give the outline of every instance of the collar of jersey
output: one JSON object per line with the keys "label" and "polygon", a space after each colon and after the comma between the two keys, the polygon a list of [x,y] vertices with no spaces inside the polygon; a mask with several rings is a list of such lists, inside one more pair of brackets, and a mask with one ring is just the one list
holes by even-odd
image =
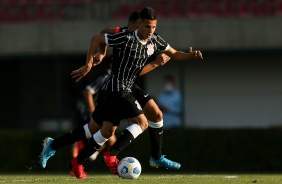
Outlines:
{"label": "collar of jersey", "polygon": [[134,31],[136,37],[139,42],[143,45],[144,45],[148,42],[147,41],[145,42],[141,40],[138,36],[138,29]]}

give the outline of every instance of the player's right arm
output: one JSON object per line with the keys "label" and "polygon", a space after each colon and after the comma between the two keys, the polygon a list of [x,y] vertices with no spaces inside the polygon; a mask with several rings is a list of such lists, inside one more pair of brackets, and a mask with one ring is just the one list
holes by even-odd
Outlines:
{"label": "player's right arm", "polygon": [[[99,33],[104,34],[115,34],[120,32],[121,31],[121,27],[117,27],[115,28],[108,28],[104,29]],[[99,52],[98,52],[95,57],[99,63],[99,61],[101,62],[105,56],[106,55],[104,55]],[[107,50],[107,48],[104,44],[104,46],[100,46],[100,48],[99,49],[103,51],[104,54]],[[94,62],[94,66],[95,66],[98,64]]]}
{"label": "player's right arm", "polygon": [[[77,82],[87,74],[91,69],[94,63],[95,58],[95,54],[97,53],[98,48],[102,48],[105,47],[106,43],[105,40],[105,36],[102,34],[98,35],[97,35],[92,38],[91,41],[88,51],[87,55],[86,64],[78,69],[71,72],[72,77],[75,78],[76,78],[76,82]],[[101,50],[99,51],[102,56],[105,55],[106,55],[106,50]],[[97,63],[95,64],[100,64],[101,61]]]}
{"label": "player's right arm", "polygon": [[107,28],[101,31],[101,34],[106,34],[104,33],[110,34],[114,34],[119,32],[120,27],[115,27],[117,28]]}

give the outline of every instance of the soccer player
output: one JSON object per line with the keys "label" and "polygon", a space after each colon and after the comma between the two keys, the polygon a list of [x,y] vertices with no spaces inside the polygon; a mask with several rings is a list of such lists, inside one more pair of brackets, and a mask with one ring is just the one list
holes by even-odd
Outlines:
{"label": "soccer player", "polygon": [[[118,160],[116,156],[125,147],[148,127],[148,123],[140,105],[132,95],[132,86],[146,63],[149,57],[158,51],[163,52],[175,60],[186,60],[194,58],[202,58],[201,51],[192,51],[191,47],[188,53],[177,51],[171,47],[159,35],[154,34],[157,22],[155,11],[151,8],[144,8],[140,14],[141,19],[138,24],[138,29],[135,31],[109,35],[108,34],[95,36],[92,40],[88,53],[86,65],[72,72],[73,77],[78,81],[88,73],[95,64],[94,56],[99,46],[105,44],[114,48],[114,60],[112,73],[105,81],[101,87],[97,101],[97,106],[92,116],[91,122],[86,127],[79,129],[74,129],[71,133],[64,136],[53,141],[51,138],[45,140],[45,144],[42,157],[43,161],[49,158],[54,154],[56,149],[73,142],[86,138],[91,138],[88,145],[76,158],[71,161],[70,168],[78,178],[85,178],[83,164],[88,157],[97,149],[106,142],[109,137],[114,133],[120,119],[129,119],[133,124],[126,129],[109,151],[104,154],[104,159],[106,164],[113,173],[117,174],[117,168]],[[96,132],[92,138],[90,130]]]}
{"label": "soccer player", "polygon": [[[151,96],[135,84],[132,89],[132,94],[140,104],[143,110],[146,117],[149,121],[149,130],[151,145],[151,157],[149,162],[152,167],[164,167],[168,169],[180,169],[181,165],[166,158],[162,154],[161,150],[162,146],[163,128],[163,117],[162,113],[155,102]],[[93,95],[98,92],[98,88],[107,75],[103,75],[94,82],[87,86],[83,93],[85,98],[86,103],[92,115],[95,108]],[[139,11],[134,11],[130,16],[128,20],[128,25],[120,27],[112,28],[101,31],[102,34],[108,33],[113,34],[121,32],[132,31],[137,30],[137,22],[139,19]],[[161,54],[157,56],[155,62],[151,62],[150,64],[145,67],[150,68],[146,70],[142,70],[141,75],[142,75],[152,70],[158,66],[165,64],[170,58],[166,54]],[[90,160],[95,160],[97,156],[105,147],[103,144],[100,149],[90,156]],[[116,139],[114,135],[105,143],[107,148],[113,145]],[[107,74],[110,74],[110,68],[109,66]],[[151,60],[155,59],[153,56]]]}
{"label": "soccer player", "polygon": [[[137,100],[131,94],[133,84],[150,56],[159,51],[163,52],[175,60],[187,60],[193,58],[202,58],[202,55],[200,51],[192,51],[192,47],[188,53],[177,51],[171,47],[158,35],[154,34],[157,22],[155,11],[151,8],[144,8],[140,13],[141,20],[138,23],[138,29],[133,32],[127,32],[109,35],[107,34],[94,37],[89,50],[89,56],[86,65],[80,68],[72,73],[78,82],[83,77],[91,70],[93,63],[93,57],[99,46],[105,44],[114,48],[114,59],[112,73],[105,81],[102,85],[97,103],[97,107],[92,116],[95,121],[103,127],[98,132],[93,135],[92,144],[88,149],[84,149],[82,153],[78,155],[77,160],[72,160],[72,169],[76,171],[77,166],[84,162],[83,160],[96,148],[100,147],[114,132],[118,124],[115,122],[119,122],[122,119],[129,118],[134,124],[128,127],[118,139],[116,143],[110,148],[110,151],[104,154],[104,159],[106,164],[113,173],[117,174],[117,166],[118,160],[116,157],[120,151],[124,148],[148,127],[147,120]],[[98,100],[100,99],[100,107]]]}
{"label": "soccer player", "polygon": [[[161,150],[162,149],[163,131],[163,115],[160,109],[156,103],[151,96],[135,84],[134,84],[132,88],[132,95],[140,104],[148,121],[148,126],[150,138],[151,146],[151,155],[149,163],[152,167],[164,167],[168,169],[178,169],[182,166],[178,163],[170,160],[164,157]],[[117,33],[130,31],[134,31],[138,28],[137,24],[139,19],[139,11],[135,11],[130,15],[127,26],[112,28],[101,31],[102,34],[113,34]],[[158,53],[155,55],[160,54],[157,58],[157,63],[162,63],[161,65],[165,64],[170,58],[166,55],[162,53]],[[148,72],[155,68],[151,65],[146,65],[147,68],[152,67],[147,70],[142,70],[141,75],[145,74],[145,72]],[[156,57],[152,57],[147,63],[154,59]]]}

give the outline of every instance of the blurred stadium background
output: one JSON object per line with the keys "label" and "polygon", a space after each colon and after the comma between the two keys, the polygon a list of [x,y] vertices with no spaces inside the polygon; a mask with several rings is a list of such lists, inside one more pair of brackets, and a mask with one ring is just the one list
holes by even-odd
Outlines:
{"label": "blurred stadium background", "polygon": [[[119,0],[0,0],[0,33],[1,91],[0,100],[1,104],[0,143],[0,172],[26,171],[40,171],[36,164],[41,148],[41,141],[46,135],[59,136],[76,126],[75,117],[77,101],[84,86],[103,70],[103,65],[93,69],[89,75],[79,83],[75,83],[70,76],[70,72],[85,63],[86,55],[91,37],[105,28],[126,25],[129,14],[134,10],[150,5],[158,11],[158,23],[157,32],[174,48],[185,51],[191,46],[202,51],[205,59],[182,62],[171,61],[164,66],[141,78],[139,84],[155,98],[162,88],[162,79],[167,74],[173,74],[177,80],[177,85],[184,97],[183,128],[165,131],[164,153],[182,163],[184,172],[282,172],[282,130],[282,82],[282,0],[153,0]],[[150,171],[148,164],[149,150],[148,137],[145,132],[137,141],[145,144],[133,143],[123,154],[130,154],[140,159],[143,167]],[[52,170],[65,171],[65,162],[71,158],[70,147],[55,156],[48,169]],[[138,150],[143,148],[144,152]]]}

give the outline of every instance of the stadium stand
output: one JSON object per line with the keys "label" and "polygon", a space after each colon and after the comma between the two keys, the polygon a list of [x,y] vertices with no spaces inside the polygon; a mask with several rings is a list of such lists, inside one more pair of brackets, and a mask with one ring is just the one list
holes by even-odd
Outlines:
{"label": "stadium stand", "polygon": [[[160,17],[167,18],[184,18],[182,19],[191,18],[223,18],[230,17],[243,18],[247,17],[280,16],[282,15],[282,0],[200,0],[157,0],[153,1],[143,0],[138,0],[134,1],[126,0],[118,2],[113,0],[110,0],[106,2],[102,0],[0,0],[0,23],[16,23],[39,22],[78,20],[86,18],[91,19],[100,19],[102,15],[106,19],[126,19],[132,10],[140,9],[144,6],[151,6],[156,9]],[[99,12],[86,14],[87,10],[94,11],[95,5]]]}

